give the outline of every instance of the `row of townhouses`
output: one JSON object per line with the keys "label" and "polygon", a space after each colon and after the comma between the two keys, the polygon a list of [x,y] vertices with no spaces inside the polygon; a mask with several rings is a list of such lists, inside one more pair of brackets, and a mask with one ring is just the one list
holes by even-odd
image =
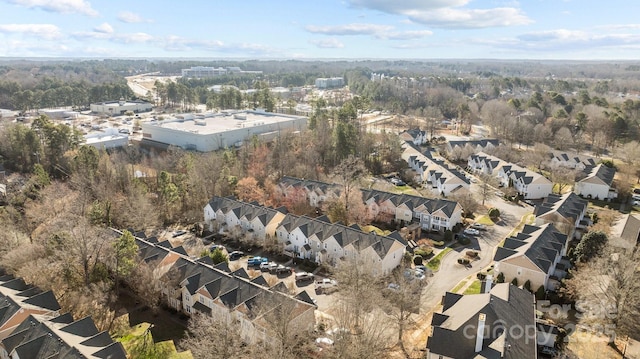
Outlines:
{"label": "row of townhouses", "polygon": [[[474,172],[498,177],[501,184],[506,186],[513,185],[518,193],[526,199],[538,199],[546,197],[552,191],[553,183],[541,175],[482,152],[469,156],[467,167]],[[613,186],[615,170],[602,164],[596,165],[594,159],[575,156],[571,157],[566,153],[556,153],[550,160],[551,166],[560,166],[581,171],[574,186],[573,191],[578,195],[589,198],[609,200],[618,197],[617,191]]]}
{"label": "row of townhouses", "polygon": [[492,175],[496,177],[502,186],[509,187],[514,187],[517,192],[525,199],[541,199],[546,197],[552,193],[553,183],[545,177],[538,173],[508,162],[502,160],[494,156],[489,155],[483,152],[472,155],[468,158],[467,166],[471,171],[487,175]]}
{"label": "row of townhouses", "polygon": [[[428,198],[403,194],[398,194],[369,189],[361,189],[362,199],[367,209],[373,218],[380,220],[387,218],[401,224],[420,223],[422,229],[438,231],[451,230],[462,221],[463,208],[457,202],[439,198]],[[283,177],[278,186],[280,193],[283,197],[295,196],[304,193],[312,206],[320,206],[323,201],[337,198],[341,189],[339,185],[289,177]]]}
{"label": "row of townhouses", "polygon": [[461,188],[469,188],[470,184],[470,180],[461,172],[454,168],[450,168],[447,164],[444,159],[438,159],[434,157],[429,149],[423,152],[417,147],[411,143],[405,142],[403,145],[402,159],[406,161],[411,169],[415,171],[415,181],[422,184],[425,187],[442,196],[447,196]]}
{"label": "row of townhouses", "polygon": [[0,358],[22,359],[41,358],[101,358],[123,359],[128,358],[121,343],[113,341],[108,332],[98,330],[90,316],[76,320],[68,313],[60,313],[61,308],[52,291],[43,291],[36,287],[26,284],[22,278],[17,278],[3,273],[0,277]]}
{"label": "row of townhouses", "polygon": [[498,139],[479,139],[477,140],[464,140],[448,141],[445,149],[448,154],[452,154],[457,148],[461,149],[465,148],[469,148],[473,153],[484,152],[490,152],[501,144]]}
{"label": "row of townhouses", "polygon": [[154,265],[154,274],[164,282],[163,295],[170,307],[189,315],[197,312],[227,319],[232,319],[240,323],[242,339],[249,343],[268,343],[273,334],[268,322],[271,314],[284,310],[288,313],[291,327],[301,331],[312,329],[315,325],[315,306],[312,300],[304,290],[294,297],[288,295],[288,289],[280,284],[270,288],[267,281],[262,275],[251,279],[244,267],[232,272],[226,262],[214,266],[210,258],[206,257],[195,260],[189,257],[183,247],[172,248],[168,240],[160,242],[154,237],[145,238],[144,233],[136,233],[135,237],[139,250],[139,257],[146,262]]}
{"label": "row of townhouses", "polygon": [[326,216],[312,218],[290,214],[283,208],[275,209],[239,201],[231,197],[215,197],[204,207],[204,220],[211,229],[216,223],[221,230],[237,228],[245,234],[253,235],[254,239],[259,241],[274,240],[282,245],[285,253],[300,258],[309,259],[318,263],[336,265],[341,259],[356,258],[372,262],[372,270],[378,274],[386,274],[399,265],[406,248],[406,243],[397,231],[386,236],[379,236],[374,232],[364,232],[358,225],[348,226],[338,223],[331,223]]}
{"label": "row of townhouses", "polygon": [[553,166],[559,166],[573,169],[584,170],[587,168],[591,168],[597,166],[597,160],[592,157],[568,152],[556,151],[552,151],[549,156],[550,164]]}
{"label": "row of townhouses", "polygon": [[[586,213],[588,203],[573,192],[562,195],[550,195],[535,211],[535,225],[527,225],[518,233],[505,239],[504,245],[496,250],[494,261],[494,271],[505,275],[505,283],[493,285],[491,276],[483,283],[482,294],[466,295],[445,293],[442,312],[434,314],[431,324],[432,329],[426,345],[427,358],[494,358],[532,359],[537,358],[538,346],[554,347],[560,333],[558,327],[543,320],[535,320],[536,303],[533,294],[510,283],[515,277],[520,285],[529,281],[533,290],[542,285],[546,289],[555,289],[566,272],[568,262],[562,258],[566,253],[569,238],[578,238],[591,222]],[[609,243],[617,247],[631,249],[636,248],[640,240],[640,215],[625,214],[612,225]]]}

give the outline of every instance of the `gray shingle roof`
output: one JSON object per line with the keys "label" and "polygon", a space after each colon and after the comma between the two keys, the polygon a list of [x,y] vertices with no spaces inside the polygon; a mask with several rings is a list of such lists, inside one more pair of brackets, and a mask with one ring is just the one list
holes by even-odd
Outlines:
{"label": "gray shingle roof", "polygon": [[561,195],[551,194],[546,197],[542,204],[536,206],[534,210],[534,215],[538,217],[551,214],[552,213],[556,213],[565,219],[571,219],[574,224],[580,216],[585,211],[588,206],[588,201],[581,198],[573,192],[571,192]]}
{"label": "gray shingle roof", "polygon": [[549,273],[551,267],[556,258],[561,255],[562,248],[566,245],[567,236],[558,232],[552,224],[545,224],[540,226],[525,225],[521,232],[517,235],[506,238],[502,247],[498,247],[494,256],[494,261],[500,261],[516,255],[523,255],[526,257],[545,273]]}
{"label": "gray shingle roof", "polygon": [[[468,359],[481,357],[490,358],[523,359],[536,358],[536,346],[535,329],[533,333],[533,338],[526,336],[531,334],[531,330],[523,335],[512,335],[512,329],[535,327],[534,306],[534,299],[532,294],[509,283],[496,284],[490,293],[463,296],[452,300],[453,304],[437,315],[434,314],[432,321],[433,331],[427,342],[427,348],[432,355],[439,355],[459,359]],[[489,329],[483,342],[481,352],[475,353],[475,347],[479,314],[485,314],[485,327]]]}

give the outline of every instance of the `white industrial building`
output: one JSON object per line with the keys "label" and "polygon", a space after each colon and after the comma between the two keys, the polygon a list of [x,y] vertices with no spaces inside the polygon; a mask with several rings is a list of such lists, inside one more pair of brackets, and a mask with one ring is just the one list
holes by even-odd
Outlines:
{"label": "white industrial building", "polygon": [[148,102],[137,100],[139,101],[126,101],[122,100],[117,101],[113,101],[97,103],[90,105],[90,110],[95,113],[113,115],[121,115],[128,111],[134,112],[135,113],[151,111],[153,106]]}
{"label": "white industrial building", "polygon": [[107,128],[99,132],[95,133],[91,133],[84,136],[85,141],[85,145],[93,146],[99,150],[106,149],[111,149],[115,148],[124,147],[128,145],[128,135],[121,133],[115,128]]}
{"label": "white industrial building", "polygon": [[187,78],[205,78],[218,76],[230,74],[262,74],[262,71],[246,71],[242,70],[238,67],[231,67],[225,68],[221,67],[195,66],[188,69],[181,69],[182,77]]}
{"label": "white industrial building", "polygon": [[343,87],[344,85],[344,78],[340,77],[334,77],[332,78],[318,78],[315,80],[315,84],[316,88],[321,89],[330,88]]}
{"label": "white industrial building", "polygon": [[282,131],[300,131],[305,129],[307,125],[307,117],[263,112],[264,111],[226,111],[221,113],[183,114],[159,121],[155,120],[147,121],[140,123],[143,134],[143,140],[157,142],[180,147],[189,150],[194,150],[204,152],[213,151],[233,146],[240,146],[244,140],[248,139],[255,135],[261,140],[270,141],[277,137]]}

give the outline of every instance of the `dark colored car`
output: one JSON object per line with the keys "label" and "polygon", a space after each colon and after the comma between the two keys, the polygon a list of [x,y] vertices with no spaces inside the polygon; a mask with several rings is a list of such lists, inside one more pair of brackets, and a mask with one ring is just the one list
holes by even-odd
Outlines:
{"label": "dark colored car", "polygon": [[229,260],[237,260],[244,256],[244,252],[240,251],[231,251],[233,252],[229,253]]}

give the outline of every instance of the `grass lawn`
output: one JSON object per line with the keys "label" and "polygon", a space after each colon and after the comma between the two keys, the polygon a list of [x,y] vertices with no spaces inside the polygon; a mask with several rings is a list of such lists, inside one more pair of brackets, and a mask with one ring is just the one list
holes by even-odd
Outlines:
{"label": "grass lawn", "polygon": [[392,191],[396,193],[402,193],[407,194],[420,196],[421,195],[418,191],[411,187],[407,185],[403,186],[394,186],[394,187]]}
{"label": "grass lawn", "polygon": [[375,226],[371,225],[366,225],[368,226],[363,226],[362,229],[365,232],[369,232],[373,231],[377,234],[382,236],[386,236],[390,234],[392,232],[388,230],[382,230],[379,228]]}
{"label": "grass lawn", "polygon": [[451,290],[450,292],[455,293],[457,293],[461,288],[467,284],[468,280],[467,281],[466,279],[462,281]]}
{"label": "grass lawn", "polygon": [[440,266],[441,260],[442,257],[452,250],[451,248],[445,248],[437,255],[428,262],[426,266],[433,271],[438,271]]}
{"label": "grass lawn", "polygon": [[475,280],[464,292],[463,294],[465,295],[470,294],[480,294],[481,286],[481,281],[479,280]]}
{"label": "grass lawn", "polygon": [[475,221],[477,223],[485,225],[493,225],[495,224],[488,215],[483,215],[476,218]]}
{"label": "grass lawn", "polygon": [[126,351],[129,355],[133,355],[146,356],[144,355],[156,356],[156,355],[172,359],[193,359],[190,351],[178,353],[175,346],[174,342],[170,340],[155,343],[150,329],[151,324],[147,323],[140,323],[130,328],[128,332],[115,340],[121,342]]}
{"label": "grass lawn", "polygon": [[620,210],[621,204],[620,202],[616,202],[608,201],[601,200],[589,199],[589,206],[594,207],[604,208],[606,207],[615,210]]}

